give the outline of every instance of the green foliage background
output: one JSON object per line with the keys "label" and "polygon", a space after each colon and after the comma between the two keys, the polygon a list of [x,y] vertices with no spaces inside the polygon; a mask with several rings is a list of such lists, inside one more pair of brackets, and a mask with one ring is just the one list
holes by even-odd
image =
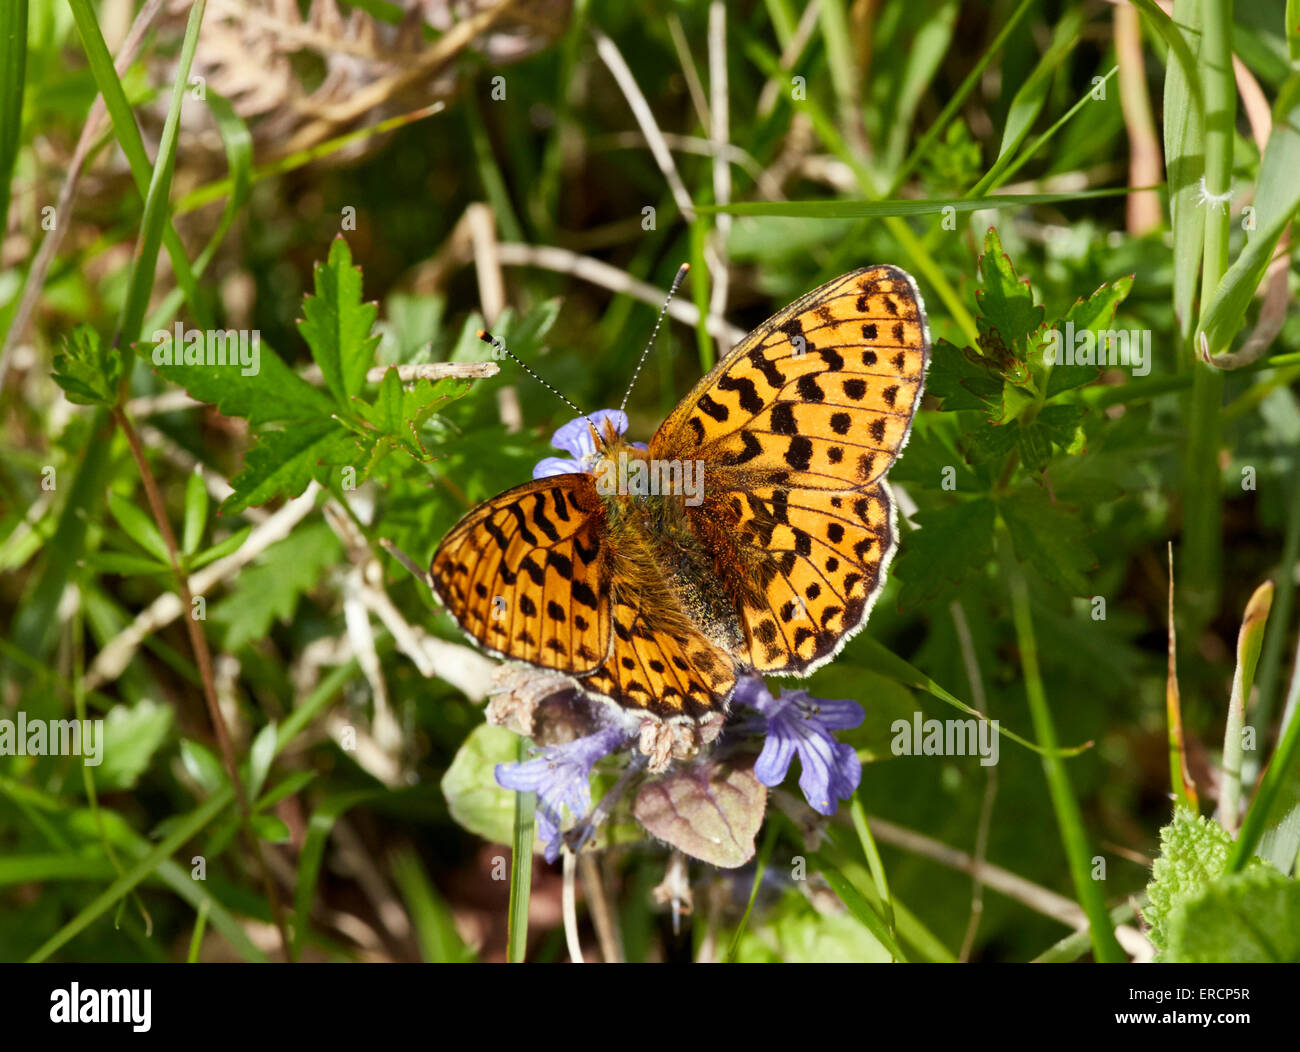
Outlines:
{"label": "green foliage background", "polygon": [[[0,263],[0,329],[10,330],[90,104],[103,93],[112,120],[97,141],[28,326],[7,339],[0,402],[0,718],[105,719],[105,762],[0,755],[0,960],[260,960],[282,954],[268,882],[295,957],[486,960],[506,956],[507,882],[499,880],[514,804],[489,778],[515,747],[458,688],[464,651],[442,649],[425,677],[380,620],[370,617],[391,723],[364,662],[346,648],[353,567],[375,558],[401,618],[449,643],[461,638],[424,589],[378,543],[387,539],[422,563],[468,506],[528,477],[568,410],[506,361],[490,380],[367,381],[374,364],[491,361],[477,337],[494,254],[502,258],[506,306],[491,330],[579,406],[616,406],[659,306],[555,268],[556,248],[664,290],[682,261],[693,263],[685,299],[705,309],[725,275],[725,319],[743,330],[839,272],[877,261],[906,267],[925,293],[935,347],[925,403],[892,480],[906,496],[900,558],[868,630],[807,684],[815,696],[857,698],[869,716],[847,739],[865,760],[861,790],[816,844],[773,807],[754,869],[694,871],[696,913],[681,936],[651,901],[667,852],[629,836],[601,861],[627,959],[890,960],[1120,959],[1144,954],[1131,904],[1150,885],[1151,948],[1172,959],[1297,959],[1294,865],[1300,836],[1300,755],[1282,723],[1294,636],[1294,571],[1300,551],[1300,321],[1267,307],[1265,268],[1294,212],[1300,17],[1282,1],[1176,0],[1173,21],[1156,9],[1059,0],[859,4],[825,0],[811,18],[787,0],[737,4],[587,2],[524,23],[529,46],[507,61],[489,33],[453,50],[435,87],[421,82],[287,155],[257,135],[263,120],[213,89],[196,99],[184,70],[204,68],[212,12],[160,23],[120,78],[110,68],[108,4],[9,5],[27,24],[5,37],[0,174],[11,200]],[[313,485],[316,508],[209,592],[200,628],[249,803],[242,821],[183,614],[141,631],[118,675],[86,681],[140,615],[177,592],[175,565],[128,436],[138,434],[186,575],[238,553],[272,512]],[[705,326],[670,322],[632,397],[630,436],[645,440],[720,350]],[[892,756],[894,720],[962,718],[952,705],[976,705],[1005,731],[995,769],[973,757]],[[152,362],[153,332],[178,320],[190,328],[258,328],[261,371]],[[1045,333],[1065,325],[1150,333],[1150,372],[1044,365]],[[1181,717],[1193,790],[1170,768],[1166,544],[1174,545]],[[691,213],[684,213],[605,59],[612,41],[668,143]],[[1233,770],[1248,810],[1238,844],[1210,815]],[[1238,648],[1243,612],[1259,584],[1275,582],[1265,634]],[[1130,160],[1152,146],[1165,156],[1156,198],[1140,194]],[[1253,748],[1223,743],[1236,671]],[[564,957],[562,932],[549,922],[529,931],[528,959]],[[981,892],[938,846],[983,858],[999,871]],[[1272,111],[1270,126],[1228,75],[1232,54]],[[557,903],[559,874],[536,862],[532,897]],[[401,8],[368,1],[343,8],[391,27]],[[1296,284],[1294,250],[1283,240],[1282,304]],[[1259,326],[1271,334],[1253,362],[1238,355]],[[498,251],[474,240],[483,202]],[[455,32],[414,25],[430,49]],[[347,748],[344,726],[380,750]],[[308,63],[299,91],[322,82]]]}

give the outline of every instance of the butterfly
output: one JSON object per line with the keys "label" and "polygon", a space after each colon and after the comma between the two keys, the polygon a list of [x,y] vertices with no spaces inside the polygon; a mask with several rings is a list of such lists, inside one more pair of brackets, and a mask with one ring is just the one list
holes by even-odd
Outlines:
{"label": "butterfly", "polygon": [[447,533],[432,559],[430,579],[436,596],[466,634],[492,654],[563,674],[587,694],[654,721],[698,725],[725,714],[739,675],[807,675],[831,659],[862,628],[881,589],[897,544],[895,506],[885,475],[908,440],[929,360],[930,343],[923,303],[914,279],[898,267],[879,265],[852,271],[803,296],[749,333],[686,395],[644,448],[627,443],[607,420],[587,425],[599,457],[598,469],[534,479],[478,505]]}

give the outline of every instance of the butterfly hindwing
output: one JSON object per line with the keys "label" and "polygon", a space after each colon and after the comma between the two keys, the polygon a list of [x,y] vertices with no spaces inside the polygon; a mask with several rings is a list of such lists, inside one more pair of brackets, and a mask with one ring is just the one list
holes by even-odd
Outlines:
{"label": "butterfly hindwing", "polygon": [[609,600],[610,563],[603,506],[590,474],[568,474],[537,480],[515,487],[476,507],[446,535],[434,557],[430,571],[435,593],[466,633],[497,654],[577,675],[592,671],[608,660],[611,638]]}
{"label": "butterfly hindwing", "polygon": [[793,488],[781,485],[759,487],[748,493],[729,532],[737,550],[736,559],[754,565],[759,587],[736,603],[745,638],[743,659],[757,671],[770,674],[806,674],[832,656],[863,625],[880,590],[895,547],[892,498],[883,480],[860,491],[838,494],[815,488]]}
{"label": "butterfly hindwing", "polygon": [[736,684],[735,661],[688,624],[659,621],[631,596],[618,594],[617,587],[612,606],[614,639],[611,657],[604,667],[580,681],[583,689],[611,700],[625,709],[642,710],[662,719],[684,718],[697,720],[723,709]]}

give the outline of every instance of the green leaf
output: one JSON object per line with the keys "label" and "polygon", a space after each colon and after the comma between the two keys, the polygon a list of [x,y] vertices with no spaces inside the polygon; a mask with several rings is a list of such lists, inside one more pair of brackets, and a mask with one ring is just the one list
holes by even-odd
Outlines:
{"label": "green leaf", "polygon": [[354,267],[348,245],[341,235],[333,241],[327,263],[316,266],[314,275],[315,295],[304,297],[303,317],[298,326],[324,376],[326,385],[338,405],[346,411],[352,411],[351,396],[359,394],[364,385],[366,372],[373,363],[379,337],[371,334],[378,308],[372,303],[362,303],[362,280],[359,268]]}
{"label": "green leaf", "polygon": [[247,793],[248,797],[256,799],[264,784],[276,751],[277,739],[276,723],[272,721],[264,726],[255,738],[250,749]]}
{"label": "green leaf", "polygon": [[292,956],[296,959],[306,938],[311,908],[328,837],[336,820],[342,813],[359,804],[386,796],[386,790],[361,790],[327,797],[313,812],[308,822],[307,833],[299,859],[299,866],[295,885],[292,942]]}
{"label": "green leaf", "polygon": [[1081,7],[1069,7],[1060,19],[1052,43],[1042,56],[1032,72],[1014,93],[1005,120],[996,168],[1007,164],[1032,127],[1046,101],[1053,77],[1078,39],[1085,15]]}
{"label": "green leaf", "polygon": [[236,531],[220,542],[190,558],[187,564],[191,571],[196,570],[218,559],[223,558],[237,550],[247,538],[253,527],[247,526]]}
{"label": "green leaf", "polygon": [[[246,418],[253,425],[320,420],[330,416],[337,408],[327,393],[308,383],[291,370],[278,355],[257,336],[256,343],[249,342],[249,372],[245,375],[245,367],[228,358],[228,364],[207,363],[199,339],[208,340],[206,333],[191,330],[178,345],[174,332],[159,330],[152,334],[154,344],[152,359],[156,372],[181,386],[196,400],[216,405],[222,415]],[[233,329],[221,333],[222,346],[229,348]]]}
{"label": "green leaf", "polygon": [[172,725],[172,708],[146,698],[132,706],[116,705],[104,716],[102,763],[92,769],[96,787],[101,791],[119,791],[132,789],[158,749],[166,741]]}
{"label": "green leaf", "polygon": [[77,326],[71,334],[65,338],[62,351],[56,353],[53,360],[53,379],[63,389],[68,400],[76,404],[112,407],[116,402],[123,365],[118,349],[103,347],[98,333],[87,324]]}
{"label": "green leaf", "polygon": [[513,834],[515,810],[515,793],[498,785],[495,779],[496,764],[514,762],[517,758],[517,736],[505,728],[484,724],[475,728],[462,744],[441,782],[441,789],[452,817],[461,827],[493,844],[510,844]]}
{"label": "green leaf", "polygon": [[696,204],[695,211],[703,215],[722,213],[749,216],[779,216],[797,218],[871,218],[904,217],[940,214],[950,208],[959,213],[996,208],[1022,208],[1039,205],[1057,204],[1127,195],[1147,187],[1121,187],[1046,194],[996,194],[977,197],[871,200],[748,201],[724,205]]}
{"label": "green leaf", "polygon": [[391,863],[393,877],[406,904],[415,928],[423,959],[431,963],[458,963],[473,960],[476,956],[461,938],[455,927],[453,912],[427,875],[417,853],[411,847],[404,847],[397,852]]}
{"label": "green leaf", "polygon": [[1242,872],[1220,876],[1182,898],[1173,908],[1168,921],[1168,948],[1164,960],[1173,963],[1300,963],[1300,884],[1263,864]]}
{"label": "green leaf", "polygon": [[349,452],[355,452],[355,442],[334,420],[319,420],[300,424],[284,430],[264,432],[246,455],[244,471],[232,481],[233,492],[221,505],[222,514],[232,514],[281,496],[293,498],[301,495],[311,481],[325,479],[322,464],[347,460]]}
{"label": "green leaf", "polygon": [[1208,339],[1210,350],[1229,348],[1233,338],[1244,326],[1246,313],[1273,257],[1278,241],[1300,205],[1300,108],[1300,72],[1293,75],[1283,87],[1268,142],[1261,163],[1253,202],[1255,229],[1242,253],[1222,278],[1205,311],[1201,326]]}
{"label": "green leaf", "polygon": [[872,905],[852,883],[849,879],[827,860],[823,854],[815,853],[809,861],[825,878],[836,895],[849,911],[891,955],[895,961],[905,962],[906,958],[888,927]]}
{"label": "green leaf", "polygon": [[1175,810],[1171,823],[1160,830],[1161,854],[1154,862],[1151,879],[1147,886],[1148,905],[1141,912],[1150,929],[1149,937],[1159,952],[1168,946],[1169,922],[1173,911],[1184,899],[1194,894],[1225,871],[1231,841],[1226,831],[1217,823],[1181,806]]}
{"label": "green leaf", "polygon": [[170,564],[144,555],[107,550],[88,553],[84,560],[85,565],[97,573],[112,574],[127,576],[137,576],[164,573],[171,574],[173,570]]}
{"label": "green leaf", "polygon": [[1172,20],[1161,11],[1152,0],[1138,0],[1138,9],[1169,44],[1172,60],[1167,63],[1163,99],[1163,139],[1174,243],[1174,308],[1181,334],[1188,337],[1196,320],[1194,306],[1200,278],[1205,236],[1206,210],[1199,198],[1201,181],[1205,173],[1205,125],[1203,96],[1196,60],[1201,44],[1202,0],[1175,0]]}
{"label": "green leaf", "polygon": [[[125,92],[99,26],[96,12],[90,0],[68,0],[87,58],[87,62],[111,119],[115,136],[129,164],[133,180],[142,199],[146,198],[152,178],[153,169]],[[177,283],[185,293],[185,299],[202,328],[211,324],[183,245],[169,218],[163,225],[162,242],[168,253]]]}
{"label": "green leaf", "polygon": [[1042,491],[1025,489],[1013,492],[998,502],[998,509],[1007,525],[1017,559],[1030,564],[1044,579],[1075,596],[1091,595],[1088,581],[1084,574],[1096,565],[1096,559],[1085,539],[1089,531],[1076,510],[1053,504]]}
{"label": "green leaf", "polygon": [[767,788],[753,775],[754,754],[738,754],[722,758],[710,757],[645,782],[637,793],[632,811],[647,831],[688,855],[722,868],[737,868],[755,857],[755,836],[762,823],[767,803]]}
{"label": "green leaf", "polygon": [[927,393],[941,399],[941,411],[977,410],[991,417],[1001,413],[1003,380],[984,362],[979,360],[975,352],[960,348],[944,339],[940,339],[933,345],[931,363],[927,383]]}
{"label": "green leaf", "polygon": [[186,771],[204,791],[210,794],[215,793],[227,780],[226,772],[222,763],[213,752],[206,747],[190,739],[183,739],[180,744],[180,751],[182,763]]}
{"label": "green leaf", "polygon": [[0,9],[0,107],[0,216],[7,216],[10,199],[11,178],[21,141],[24,89],[28,38],[28,0],[11,0]]}
{"label": "green leaf", "polygon": [[284,799],[296,794],[317,778],[317,772],[304,770],[292,772],[264,794],[254,805],[254,810],[265,810]]}
{"label": "green leaf", "polygon": [[193,554],[201,541],[206,526],[209,506],[209,497],[205,482],[200,471],[196,468],[191,474],[187,482],[182,548],[183,552],[188,555]]}
{"label": "green leaf", "polygon": [[291,838],[291,833],[286,823],[276,815],[261,813],[251,815],[249,824],[257,836],[269,842],[279,844],[288,843]]}
{"label": "green leaf", "polygon": [[189,78],[207,0],[197,0],[191,6],[187,25],[176,66],[176,75],[145,198],[140,230],[118,331],[122,342],[133,346],[140,336],[154,282],[159,251],[165,229],[170,228],[170,192],[178,140],[181,108],[189,89]]}
{"label": "green leaf", "polygon": [[932,603],[940,597],[955,591],[957,585],[970,574],[980,574],[993,555],[994,505],[988,499],[978,498],[948,507],[919,512],[915,517],[920,528],[908,534],[895,570],[905,586],[900,593],[900,606],[914,608]]}
{"label": "green leaf", "polygon": [[1095,343],[1098,330],[1111,327],[1119,305],[1128,295],[1132,288],[1133,276],[1129,275],[1101,286],[1087,300],[1080,298],[1055,325],[1039,333],[1035,342],[1035,352],[1039,360],[1046,361],[1049,346],[1057,359],[1050,371],[1046,390],[1048,400],[1062,392],[1093,381],[1099,376],[1099,366],[1084,364],[1065,364],[1068,360],[1066,350],[1072,339],[1085,332],[1091,332]]}
{"label": "green leaf", "polygon": [[419,430],[440,405],[465,393],[472,387],[468,381],[441,380],[436,383],[426,379],[417,380],[407,388],[401,381],[394,368],[386,373],[374,403],[367,403],[358,398],[353,400],[357,416],[370,429],[364,433],[375,445],[368,469],[389,449],[400,448],[418,461],[428,461],[429,455],[420,438]]}
{"label": "green leaf", "polygon": [[253,565],[246,567],[234,581],[231,591],[210,609],[211,619],[225,629],[223,643],[227,650],[237,650],[248,642],[264,638],[277,621],[290,621],[294,616],[300,597],[315,586],[322,573],[337,562],[341,554],[337,538],[325,523],[317,521],[299,527],[291,536],[270,546]]}
{"label": "green leaf", "polygon": [[1002,361],[1004,356],[1013,354],[1013,347],[1018,344],[1023,345],[1024,338],[1037,331],[1042,323],[1044,311],[1042,305],[1035,305],[1029,280],[1018,277],[1009,257],[1004,252],[995,228],[990,227],[986,235],[984,251],[980,258],[979,267],[984,287],[975,292],[981,315],[976,321],[981,335],[981,351],[996,362]]}
{"label": "green leaf", "polygon": [[107,501],[111,513],[127,536],[156,559],[170,567],[171,559],[166,544],[157,526],[141,509],[117,493],[109,490]]}

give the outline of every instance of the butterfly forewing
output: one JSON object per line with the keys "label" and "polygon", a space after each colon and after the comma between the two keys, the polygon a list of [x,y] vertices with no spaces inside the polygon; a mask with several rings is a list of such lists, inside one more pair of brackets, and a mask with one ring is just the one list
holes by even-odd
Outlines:
{"label": "butterfly forewing", "polygon": [[930,350],[923,306],[911,277],[895,267],[879,266],[844,275],[800,299],[744,338],[683,402],[655,436],[651,453],[666,459],[701,458],[705,463],[705,502],[689,511],[692,526],[730,590],[745,639],[735,657],[759,672],[805,674],[831,657],[864,622],[879,591],[895,545],[892,500],[883,477],[905,444],[922,390]]}
{"label": "butterfly forewing", "polygon": [[887,470],[905,443],[922,389],[929,350],[923,307],[911,277],[897,267],[877,266],[844,275],[801,298],[749,334],[704,378],[661,427],[650,444],[653,455],[667,460],[697,458],[712,464],[783,473],[798,485],[836,490],[869,486]]}
{"label": "butterfly forewing", "polygon": [[605,511],[590,474],[567,474],[534,481],[511,489],[478,506],[447,534],[434,557],[431,572],[435,593],[466,633],[497,654],[581,676],[603,664],[609,656],[611,637],[609,601],[610,555],[606,541]]}

